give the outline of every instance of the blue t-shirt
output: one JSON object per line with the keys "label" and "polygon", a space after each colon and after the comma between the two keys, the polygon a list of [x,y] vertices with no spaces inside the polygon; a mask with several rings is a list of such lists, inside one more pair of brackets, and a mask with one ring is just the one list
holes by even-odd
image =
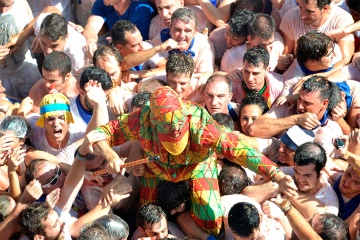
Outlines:
{"label": "blue t-shirt", "polygon": [[138,1],[131,0],[131,4],[123,15],[119,15],[116,11],[113,6],[106,6],[103,2],[103,0],[96,0],[93,5],[91,14],[94,15],[101,16],[104,20],[107,25],[109,32],[112,27],[117,21],[122,20],[126,20],[130,21],[135,24],[141,33],[144,40],[149,40],[148,34],[151,20],[154,14],[154,10],[150,4],[149,0],[136,0]]}

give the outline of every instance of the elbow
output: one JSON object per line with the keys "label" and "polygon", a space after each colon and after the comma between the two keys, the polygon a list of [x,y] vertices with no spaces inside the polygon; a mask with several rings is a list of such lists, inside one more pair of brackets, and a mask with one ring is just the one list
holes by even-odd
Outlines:
{"label": "elbow", "polygon": [[216,20],[215,22],[212,23],[218,28],[219,27],[221,27],[225,26],[226,22],[224,20],[218,19],[220,20]]}

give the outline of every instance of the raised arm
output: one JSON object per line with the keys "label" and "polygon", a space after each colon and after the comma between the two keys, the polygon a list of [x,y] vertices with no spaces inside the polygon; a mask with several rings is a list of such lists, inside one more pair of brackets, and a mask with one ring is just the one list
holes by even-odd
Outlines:
{"label": "raised arm", "polygon": [[216,27],[220,27],[225,25],[230,17],[231,13],[231,4],[236,1],[232,0],[226,0],[222,1],[218,8],[213,5],[209,0],[197,0],[198,4],[200,5],[206,16]]}
{"label": "raised arm", "polygon": [[84,48],[85,51],[87,56],[91,59],[96,49],[97,49],[98,35],[97,35],[101,29],[104,23],[104,19],[102,17],[95,15],[90,15],[84,29],[83,35],[85,36],[86,40],[86,45]]}

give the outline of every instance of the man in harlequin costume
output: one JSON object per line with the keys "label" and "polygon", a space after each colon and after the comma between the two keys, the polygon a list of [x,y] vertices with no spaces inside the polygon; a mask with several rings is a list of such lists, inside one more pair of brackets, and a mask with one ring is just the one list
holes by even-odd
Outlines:
{"label": "man in harlequin costume", "polygon": [[160,160],[147,163],[145,167],[145,172],[141,179],[142,184],[141,197],[142,202],[156,201],[156,188],[158,181],[162,180],[176,182],[190,179],[191,193],[191,208],[190,215],[197,225],[213,236],[219,235],[222,223],[222,211],[220,205],[220,198],[217,178],[216,157],[215,152],[223,155],[231,161],[244,166],[277,182],[281,191],[289,195],[296,194],[292,191],[296,188],[291,178],[280,171],[273,162],[241,140],[240,134],[226,132],[223,127],[217,124],[203,107],[182,101],[170,87],[161,87],[152,94],[150,100],[140,111],[122,115],[117,119],[95,130],[107,134],[107,140],[98,142],[94,145],[96,152],[109,161],[107,168],[109,173],[120,173],[123,162],[110,147],[118,145],[130,140],[139,140],[146,156],[160,156]]}

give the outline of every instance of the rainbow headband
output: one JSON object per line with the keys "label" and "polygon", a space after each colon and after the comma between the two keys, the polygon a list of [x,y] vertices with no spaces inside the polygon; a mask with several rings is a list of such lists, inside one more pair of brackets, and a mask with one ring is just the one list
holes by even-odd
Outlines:
{"label": "rainbow headband", "polygon": [[50,104],[40,107],[40,115],[50,112],[57,111],[66,111],[70,112],[70,108],[69,104],[61,103],[53,103],[55,104]]}

